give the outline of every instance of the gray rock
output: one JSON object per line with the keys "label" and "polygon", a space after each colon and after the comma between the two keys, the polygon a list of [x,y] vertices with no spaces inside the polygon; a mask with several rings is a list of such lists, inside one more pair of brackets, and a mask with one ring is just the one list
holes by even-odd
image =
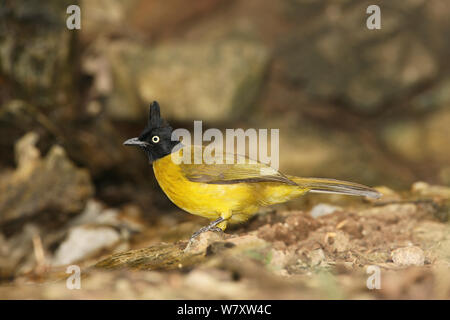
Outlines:
{"label": "gray rock", "polygon": [[[283,173],[299,176],[307,176],[326,177],[344,180],[352,180],[369,185],[386,184],[396,186],[400,184],[409,185],[409,181],[403,176],[398,165],[386,162],[380,163],[380,157],[373,156],[374,152],[354,137],[353,133],[339,133],[313,126],[310,122],[299,120],[295,128],[285,127],[283,123],[272,122],[268,127],[280,128],[280,169]],[[262,122],[261,128],[267,123]]]}
{"label": "gray rock", "polygon": [[420,248],[415,246],[410,247],[406,247],[395,249],[391,254],[392,259],[395,264],[401,266],[423,266],[425,261],[424,251]]}
{"label": "gray rock", "polygon": [[202,40],[198,42],[175,42],[159,45],[153,48],[125,43],[116,43],[109,53],[115,93],[108,103],[108,113],[115,118],[138,119],[146,113],[149,101],[158,100],[162,106],[165,117],[181,120],[201,119],[207,121],[221,121],[237,117],[245,112],[252,104],[259,90],[268,62],[269,54],[267,50],[260,42],[245,35],[233,34],[217,40]]}
{"label": "gray rock", "polygon": [[[41,212],[46,220],[53,214],[58,216],[49,219],[53,222],[61,222],[71,214],[76,213],[82,210],[87,200],[93,193],[93,187],[87,170],[77,168],[67,157],[63,148],[59,146],[53,146],[45,157],[41,157],[39,150],[35,147],[38,137],[36,133],[32,132],[26,135],[16,143],[16,157],[18,166],[16,170],[3,173],[0,177],[0,227],[7,222],[19,219],[26,220]],[[8,232],[12,232],[13,229],[8,228]]]}
{"label": "gray rock", "polygon": [[387,122],[382,130],[381,135],[382,138],[391,152],[397,154],[406,159],[414,161],[421,161],[425,159],[429,153],[426,147],[427,143],[425,136],[425,131],[421,119],[420,121],[408,120],[399,120],[391,123]]}
{"label": "gray rock", "polygon": [[450,187],[437,185],[429,185],[428,183],[424,182],[416,182],[411,186],[411,191],[416,194],[427,197],[433,197],[450,198]]}
{"label": "gray rock", "polygon": [[229,2],[225,0],[200,0],[188,2],[183,0],[159,1],[131,0],[126,1],[116,0],[99,0],[95,1],[85,0],[81,0],[81,4],[84,16],[83,19],[83,26],[81,32],[82,39],[87,42],[99,36],[104,36],[121,34],[133,37],[147,38],[175,33],[185,26],[186,22],[192,21],[196,21],[204,15],[208,14],[219,6],[228,4]]}
{"label": "gray rock", "polygon": [[450,135],[450,110],[447,108],[439,108],[433,112],[416,120],[401,120],[386,122],[383,127],[381,136],[388,147],[390,151],[406,159],[417,162],[422,161],[428,164],[431,160],[438,166],[442,168],[446,168],[450,162],[450,145],[447,140]]}
{"label": "gray rock", "polygon": [[339,207],[323,203],[321,203],[316,205],[311,209],[310,214],[313,218],[316,218],[334,213],[334,212],[343,209]]}
{"label": "gray rock", "polygon": [[311,97],[341,102],[356,110],[366,113],[376,112],[385,104],[411,93],[419,86],[437,77],[441,61],[435,58],[448,56],[449,48],[443,45],[438,39],[450,31],[449,23],[436,20],[434,6],[439,7],[438,3],[411,1],[391,4],[381,9],[381,21],[382,25],[380,30],[370,30],[366,28],[366,11],[368,4],[353,0],[330,4],[327,0],[312,2],[306,1],[288,1],[295,13],[303,12],[307,19],[298,19],[298,15],[293,15],[301,22],[279,51],[279,56],[284,63],[285,75],[289,81],[305,90]]}
{"label": "gray rock", "polygon": [[69,5],[78,3],[75,1],[64,0],[60,1],[46,1],[32,0],[24,2],[7,0],[0,10],[0,66],[0,71],[6,83],[2,83],[2,87],[7,89],[7,96],[27,98],[29,103],[53,108],[55,102],[66,103],[70,102],[70,88],[73,83],[73,63],[71,55],[72,40],[76,32],[70,32],[66,26],[66,10]]}
{"label": "gray rock", "polygon": [[90,257],[97,253],[101,250],[110,248],[119,242],[120,236],[118,232],[112,228],[108,227],[94,227],[82,226],[73,228],[69,233],[67,238],[58,248],[55,253],[52,264],[56,266],[61,265],[65,265],[77,262]]}
{"label": "gray rock", "polygon": [[450,78],[448,77],[441,80],[429,89],[414,97],[411,102],[412,108],[415,111],[423,112],[428,111],[432,111],[439,108],[449,106],[450,104]]}

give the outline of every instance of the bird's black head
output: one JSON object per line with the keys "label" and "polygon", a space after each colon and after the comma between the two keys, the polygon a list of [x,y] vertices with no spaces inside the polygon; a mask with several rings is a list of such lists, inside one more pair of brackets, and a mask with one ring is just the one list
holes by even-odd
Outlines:
{"label": "bird's black head", "polygon": [[179,143],[179,141],[172,141],[171,138],[173,129],[167,123],[160,115],[160,108],[158,103],[155,100],[150,106],[148,125],[138,137],[130,139],[124,142],[124,145],[131,146],[137,146],[141,148],[145,151],[149,158],[150,163],[171,153]]}

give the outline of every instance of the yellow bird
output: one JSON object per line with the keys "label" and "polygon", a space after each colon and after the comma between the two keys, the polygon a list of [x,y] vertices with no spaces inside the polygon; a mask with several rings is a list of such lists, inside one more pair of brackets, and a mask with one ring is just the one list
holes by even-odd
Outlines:
{"label": "yellow bird", "polygon": [[[304,178],[285,175],[267,165],[240,155],[226,154],[224,159],[231,157],[235,159],[240,158],[246,160],[228,165],[225,159],[223,165],[204,161],[198,165],[193,160],[196,148],[203,148],[199,146],[185,146],[179,141],[172,141],[172,128],[161,118],[159,105],[155,100],[150,106],[149,123],[140,136],[125,141],[123,145],[132,146],[137,146],[143,149],[153,167],[155,176],[161,188],[172,202],[182,209],[192,214],[207,218],[212,222],[192,235],[191,239],[206,231],[224,231],[228,223],[237,223],[246,221],[262,207],[285,202],[310,192],[365,196],[373,198],[380,198],[380,193],[373,189],[360,184],[331,179],[315,178]],[[182,161],[188,158],[192,161]]]}

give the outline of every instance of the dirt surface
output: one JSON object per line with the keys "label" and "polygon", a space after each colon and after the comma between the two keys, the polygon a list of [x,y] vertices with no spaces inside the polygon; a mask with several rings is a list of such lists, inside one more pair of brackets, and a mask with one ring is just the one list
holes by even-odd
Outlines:
{"label": "dirt surface", "polygon": [[[41,266],[0,286],[0,297],[7,298],[108,299],[112,298],[179,299],[319,299],[327,298],[374,299],[450,299],[450,228],[448,224],[450,189],[416,182],[411,191],[401,196],[385,188],[378,188],[386,195],[375,202],[352,198],[317,196],[309,206],[310,210],[300,211],[278,209],[259,214],[246,224],[232,228],[225,234],[210,232],[203,234],[186,249],[187,239],[205,220],[195,218],[175,225],[168,231],[160,226],[149,226],[131,238],[130,245],[133,250],[114,249],[119,253],[94,257],[81,261],[81,290],[69,290],[66,286],[70,274],[65,274],[65,266],[55,267]],[[373,276],[380,274],[379,284]]]}

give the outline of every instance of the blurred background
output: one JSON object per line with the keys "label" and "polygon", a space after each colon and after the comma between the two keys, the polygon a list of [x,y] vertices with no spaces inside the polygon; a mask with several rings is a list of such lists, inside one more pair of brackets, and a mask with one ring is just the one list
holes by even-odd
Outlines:
{"label": "blurred background", "polygon": [[[448,0],[363,1],[357,0],[198,0],[194,1],[174,0],[19,1],[7,0],[0,4],[0,279],[12,279],[15,274],[34,270],[41,265],[63,265],[79,261],[101,250],[124,250],[133,246],[133,235],[169,230],[172,225],[194,218],[177,210],[162,193],[142,152],[122,145],[125,139],[138,135],[146,124],[149,103],[155,99],[160,103],[162,114],[173,127],[192,128],[193,120],[203,120],[204,128],[280,128],[280,170],[289,174],[335,178],[359,182],[372,186],[383,185],[395,190],[409,190],[415,180],[450,186],[450,8]],[[366,9],[371,3],[381,6],[381,30],[368,30]],[[81,7],[81,30],[68,30],[66,9],[72,3]]]}

